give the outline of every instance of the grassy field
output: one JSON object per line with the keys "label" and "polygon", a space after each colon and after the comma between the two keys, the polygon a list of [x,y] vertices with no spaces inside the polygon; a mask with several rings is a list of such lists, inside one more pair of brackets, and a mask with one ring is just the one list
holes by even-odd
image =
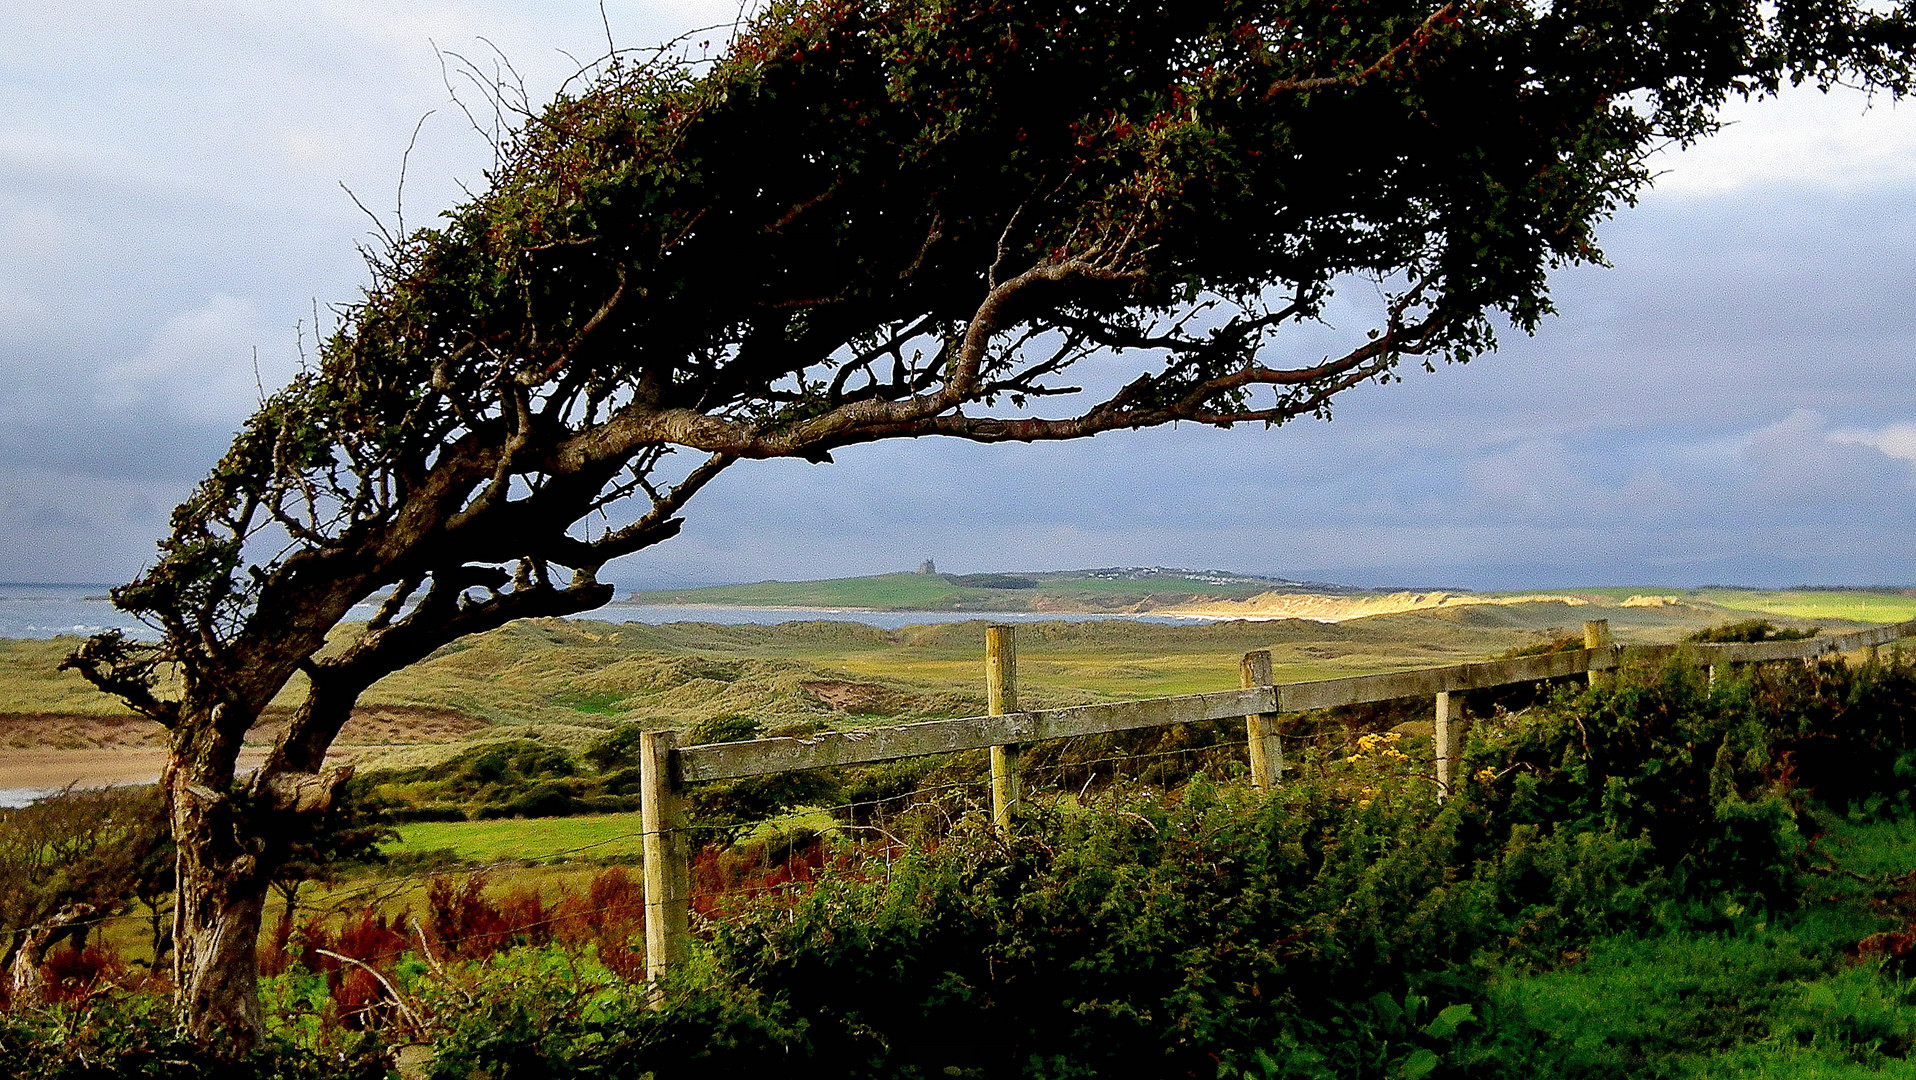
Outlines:
{"label": "grassy field", "polygon": [[1599,940],[1572,962],[1545,972],[1508,973],[1493,983],[1493,1007],[1513,1030],[1534,1037],[1527,1049],[1548,1076],[1648,1075],[1736,1080],[1783,1077],[1850,1080],[1916,1077],[1916,1063],[1906,1055],[1916,1031],[1916,984],[1858,961],[1854,943],[1875,932],[1898,929],[1904,921],[1887,913],[1910,900],[1906,882],[1916,867],[1916,824],[1908,820],[1849,822],[1825,818],[1831,830],[1818,844],[1841,869],[1813,884],[1802,909],[1778,920],[1747,913],[1727,913],[1728,928],[1714,933],[1687,931]]}
{"label": "grassy field", "polygon": [[[818,722],[837,728],[973,714],[983,711],[983,620],[887,630],[843,622],[796,622],[773,626],[682,623],[663,625],[557,620],[526,621],[456,643],[374,685],[361,699],[364,712],[392,714],[383,729],[350,746],[352,758],[365,766],[417,764],[438,760],[476,742],[531,736],[577,751],[610,727],[630,722],[683,727],[726,714],[750,715],[769,727]],[[1575,606],[1559,602],[1424,610],[1331,623],[1297,619],[1223,622],[1186,626],[1104,620],[1027,623],[1018,628],[1022,701],[1039,708],[1229,689],[1237,684],[1238,659],[1248,650],[1269,649],[1279,681],[1334,677],[1489,658],[1559,633],[1575,633],[1585,618],[1606,617],[1622,641],[1670,641],[1701,627],[1751,615],[1764,602],[1782,622],[1802,622],[1793,612],[1854,616],[1901,617],[1915,600],[1884,594],[1732,594],[1661,607]],[[0,641],[0,725],[10,724],[9,745],[38,746],[28,721],[34,714],[112,716],[116,706],[57,665],[76,641]],[[433,712],[465,723],[413,738]],[[290,709],[304,689],[296,678],[276,706]]]}
{"label": "grassy field", "polygon": [[[1660,596],[1705,609],[1719,609],[1726,615],[1767,615],[1802,620],[1838,620],[1857,623],[1890,623],[1916,619],[1916,590],[1880,589],[1844,589],[1760,590],[1719,588],[1685,589],[1646,586],[1577,588],[1567,592],[1617,604],[1634,596]],[[1500,596],[1522,596],[1526,593],[1496,593]]]}
{"label": "grassy field", "polygon": [[400,841],[386,846],[388,854],[403,855],[449,850],[456,859],[474,864],[507,861],[544,862],[567,857],[600,861],[636,858],[640,851],[640,814],[624,813],[555,818],[509,819],[487,821],[415,822],[399,827]]}
{"label": "grassy field", "polygon": [[1901,622],[1916,618],[1916,596],[1907,591],[1748,591],[1706,590],[1703,595],[1711,602],[1728,609],[1807,620],[1845,620],[1870,623]]}
{"label": "grassy field", "polygon": [[[983,643],[986,618],[975,621],[887,629],[830,621],[758,625],[614,623],[566,620],[526,621],[460,641],[374,685],[361,699],[361,716],[336,748],[338,757],[368,769],[430,764],[484,742],[530,737],[577,752],[611,727],[630,722],[682,728],[727,715],[749,715],[769,729],[811,723],[839,729],[982,713],[984,708]],[[1786,624],[1839,627],[1916,616],[1916,597],[1892,592],[1740,592],[1721,589],[1669,595],[1622,588],[1590,593],[1587,603],[1545,602],[1430,609],[1335,622],[1287,619],[1176,626],[1127,620],[1047,621],[1019,625],[1021,703],[1046,708],[1235,688],[1239,658],[1248,650],[1269,649],[1279,681],[1309,680],[1479,660],[1578,629],[1586,618],[1607,618],[1620,642],[1674,641],[1694,629],[1758,615]],[[90,783],[124,782],[157,773],[159,749],[151,727],[57,666],[77,643],[73,638],[44,641],[0,641],[0,766],[11,748],[29,776]],[[904,573],[870,580],[916,587],[942,578]],[[290,711],[305,690],[297,676],[273,707]],[[1622,601],[1641,595],[1675,596],[1675,603],[1624,607]],[[255,753],[275,736],[269,725],[254,732]]]}
{"label": "grassy field", "polygon": [[0,639],[0,713],[49,713],[109,716],[126,714],[125,708],[92,688],[75,672],[58,670],[59,663],[79,645],[79,639],[70,637],[42,640]]}

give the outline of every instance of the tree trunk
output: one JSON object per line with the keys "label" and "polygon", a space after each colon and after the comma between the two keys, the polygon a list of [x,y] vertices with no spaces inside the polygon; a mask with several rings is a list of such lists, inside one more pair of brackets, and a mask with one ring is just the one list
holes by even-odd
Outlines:
{"label": "tree trunk", "polygon": [[236,783],[234,765],[248,723],[220,708],[177,726],[163,783],[177,851],[173,933],[176,1020],[192,1037],[234,1052],[256,1047],[264,1033],[258,996],[258,945],[272,877],[288,855],[287,838],[305,826],[304,816],[325,813],[337,789],[351,774],[350,766],[313,773],[285,767],[279,747],[257,775]]}
{"label": "tree trunk", "polygon": [[257,948],[270,873],[257,823],[235,803],[230,766],[222,777],[217,753],[181,754],[178,747],[164,777],[177,851],[177,888],[174,907],[175,1018],[193,1039],[241,1051],[257,1045],[263,1033],[259,1001]]}
{"label": "tree trunk", "polygon": [[71,924],[92,916],[97,909],[93,904],[77,903],[68,905],[44,921],[26,929],[19,946],[8,963],[10,986],[8,997],[10,1008],[18,1009],[39,1005],[44,992],[45,982],[41,966],[50,947],[73,928]]}

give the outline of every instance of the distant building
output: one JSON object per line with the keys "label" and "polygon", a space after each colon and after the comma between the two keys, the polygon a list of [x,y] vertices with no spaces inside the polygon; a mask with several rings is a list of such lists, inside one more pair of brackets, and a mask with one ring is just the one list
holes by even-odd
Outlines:
{"label": "distant building", "polygon": [[933,560],[927,559],[922,563],[917,572],[922,575],[934,575],[936,572]]}

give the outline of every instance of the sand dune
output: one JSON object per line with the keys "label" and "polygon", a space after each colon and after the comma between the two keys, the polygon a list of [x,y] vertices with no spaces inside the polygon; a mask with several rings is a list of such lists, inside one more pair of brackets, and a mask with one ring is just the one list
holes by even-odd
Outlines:
{"label": "sand dune", "polygon": [[1563,595],[1532,595],[1503,597],[1435,591],[1431,592],[1400,592],[1376,597],[1352,597],[1289,593],[1264,593],[1242,601],[1217,601],[1157,609],[1156,614],[1209,619],[1304,619],[1327,622],[1431,609],[1486,605],[1500,606],[1539,603],[1559,603],[1570,606],[1589,606],[1588,598]]}

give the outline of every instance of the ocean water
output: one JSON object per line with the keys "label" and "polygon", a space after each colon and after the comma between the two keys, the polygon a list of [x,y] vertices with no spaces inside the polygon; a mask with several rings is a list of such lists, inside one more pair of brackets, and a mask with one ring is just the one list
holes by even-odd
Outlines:
{"label": "ocean water", "polygon": [[[740,608],[709,607],[655,607],[614,603],[578,617],[585,620],[655,624],[682,622],[773,625],[797,621],[845,621],[889,629],[912,625],[983,620],[1005,623],[1118,619],[1166,624],[1195,624],[1203,620],[1147,615],[1142,616],[999,612],[989,613],[937,611],[874,612],[839,609]],[[41,585],[0,583],[0,639],[45,639],[63,636],[83,637],[116,627],[132,638],[154,639],[152,629],[113,607],[107,597],[108,585]],[[352,618],[369,618],[375,608],[364,604],[354,611]]]}
{"label": "ocean water", "polygon": [[118,628],[133,636],[154,637],[150,629],[112,606],[106,595],[108,585],[45,585],[0,583],[0,638],[21,639],[42,639],[64,636],[84,637],[111,628]]}

